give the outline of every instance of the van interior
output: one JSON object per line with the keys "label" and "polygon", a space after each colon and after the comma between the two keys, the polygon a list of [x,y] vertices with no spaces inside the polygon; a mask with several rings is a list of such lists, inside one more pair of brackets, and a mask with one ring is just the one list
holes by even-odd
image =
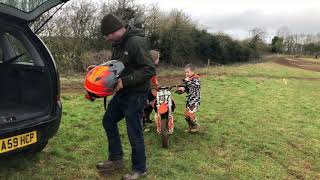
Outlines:
{"label": "van interior", "polygon": [[49,70],[45,64],[46,64],[39,53],[34,46],[23,32],[14,27],[6,26],[2,26],[0,29],[0,125],[5,124],[12,123],[16,121],[22,121],[48,115],[50,110],[50,104],[52,104],[53,100],[52,90]]}

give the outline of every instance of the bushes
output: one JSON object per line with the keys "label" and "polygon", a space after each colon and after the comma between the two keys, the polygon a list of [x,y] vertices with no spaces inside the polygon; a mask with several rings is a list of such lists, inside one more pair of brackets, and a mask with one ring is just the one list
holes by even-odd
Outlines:
{"label": "bushes", "polygon": [[83,66],[83,70],[87,70],[86,69],[89,65],[96,64],[100,64],[105,62],[109,60],[111,60],[112,52],[109,50],[102,50],[104,51],[96,52],[86,52],[80,55],[80,61]]}
{"label": "bushes", "polygon": [[52,21],[46,25],[40,35],[48,45],[58,65],[59,70],[63,72],[79,72],[84,71],[88,64],[98,64],[107,59],[110,59],[110,53],[111,45],[106,43],[100,32],[100,21],[105,14],[109,13],[113,13],[123,18],[125,23],[141,26],[145,30],[148,43],[151,49],[158,49],[161,53],[161,62],[166,64],[182,66],[188,62],[192,62],[198,64],[206,64],[208,59],[220,64],[224,64],[247,61],[255,58],[259,58],[263,44],[259,39],[252,38],[251,40],[241,42],[234,40],[230,37],[224,34],[215,34],[209,33],[204,29],[198,27],[187,14],[180,10],[173,10],[169,12],[162,12],[157,5],[146,6],[137,4],[134,0],[114,0],[107,3],[97,4],[90,2],[81,0],[73,2],[71,0]]}

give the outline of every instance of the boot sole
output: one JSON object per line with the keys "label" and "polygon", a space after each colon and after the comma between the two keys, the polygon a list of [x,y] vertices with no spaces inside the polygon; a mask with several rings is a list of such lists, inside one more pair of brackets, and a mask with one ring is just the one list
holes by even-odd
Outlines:
{"label": "boot sole", "polygon": [[[137,179],[144,178],[147,176],[147,173],[144,173],[140,175]],[[129,178],[122,177],[122,180],[127,180]]]}

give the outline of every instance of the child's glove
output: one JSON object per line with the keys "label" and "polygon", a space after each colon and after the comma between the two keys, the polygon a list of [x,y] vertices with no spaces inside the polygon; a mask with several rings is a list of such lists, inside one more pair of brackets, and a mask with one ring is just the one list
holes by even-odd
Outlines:
{"label": "child's glove", "polygon": [[176,90],[175,93],[179,94],[183,94],[184,92],[180,90]]}
{"label": "child's glove", "polygon": [[185,92],[185,88],[183,87],[179,87],[178,90],[175,91],[175,93],[179,94],[183,94]]}
{"label": "child's glove", "polygon": [[177,89],[183,92],[185,91],[185,87],[180,87]]}

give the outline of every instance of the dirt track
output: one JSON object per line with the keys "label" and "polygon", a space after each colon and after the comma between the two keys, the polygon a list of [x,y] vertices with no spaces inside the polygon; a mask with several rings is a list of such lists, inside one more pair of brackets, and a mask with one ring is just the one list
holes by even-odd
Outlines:
{"label": "dirt track", "polygon": [[279,58],[274,61],[274,62],[278,64],[290,67],[301,69],[307,70],[311,71],[320,72],[320,64],[315,63],[299,59],[280,58]]}
{"label": "dirt track", "polygon": [[[295,68],[313,71],[318,72],[320,72],[320,62],[319,60],[319,64],[299,59],[279,58],[273,61],[276,63],[285,66]],[[64,93],[80,93],[78,92],[85,94],[85,91],[83,87],[83,82],[77,81],[72,81],[64,80],[61,84],[61,92]],[[159,84],[165,86],[176,85],[181,83],[184,76],[182,75],[176,76],[178,75],[170,75],[168,76],[159,76],[158,78]],[[291,77],[292,79],[307,80],[320,80],[319,78],[313,78],[295,77]],[[269,78],[273,78],[271,75]]]}

